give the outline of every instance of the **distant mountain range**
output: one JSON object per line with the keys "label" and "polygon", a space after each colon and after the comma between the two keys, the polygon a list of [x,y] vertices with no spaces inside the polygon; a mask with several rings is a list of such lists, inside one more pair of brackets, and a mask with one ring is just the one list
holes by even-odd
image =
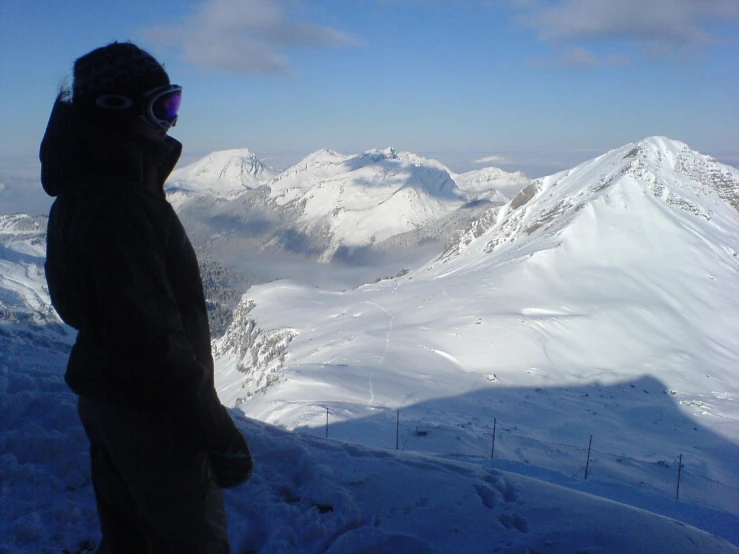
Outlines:
{"label": "distant mountain range", "polygon": [[235,252],[264,253],[284,253],[326,261],[335,260],[365,262],[384,250],[411,249],[432,241],[442,246],[456,228],[468,224],[485,206],[504,204],[530,181],[523,173],[508,173],[494,167],[457,175],[437,161],[389,148],[348,155],[321,149],[280,173],[264,166],[250,150],[233,150],[214,153],[173,173],[166,186],[169,198],[180,214],[198,247],[216,256],[229,257]]}

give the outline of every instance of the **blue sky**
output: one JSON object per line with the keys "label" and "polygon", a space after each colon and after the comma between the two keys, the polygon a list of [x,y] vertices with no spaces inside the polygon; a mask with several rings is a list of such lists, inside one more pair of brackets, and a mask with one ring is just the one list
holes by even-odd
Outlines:
{"label": "blue sky", "polygon": [[290,157],[329,147],[346,153],[390,146],[436,157],[458,170],[472,168],[474,159],[497,154],[504,169],[524,169],[536,176],[650,135],[665,135],[739,166],[739,2],[735,0],[355,0],[105,0],[0,0],[0,162],[17,157],[35,156],[56,91],[79,55],[114,40],[132,40],[163,61],[173,81],[185,87],[180,122],[172,134],[184,143],[186,156],[193,157],[215,150],[247,147],[260,154]]}

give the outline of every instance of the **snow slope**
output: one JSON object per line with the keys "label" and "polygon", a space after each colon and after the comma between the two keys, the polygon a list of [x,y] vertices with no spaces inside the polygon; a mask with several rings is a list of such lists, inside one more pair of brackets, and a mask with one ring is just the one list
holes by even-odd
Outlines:
{"label": "snow slope", "polygon": [[44,276],[46,217],[21,214],[0,215],[0,340],[14,340],[30,346],[35,345],[49,346],[66,351],[74,339],[73,331],[62,322],[50,304]]}
{"label": "snow slope", "polygon": [[[731,200],[739,187],[739,172],[692,151],[679,141],[655,137],[614,150],[566,172],[535,180],[506,206],[492,209],[484,221],[437,260],[399,278],[344,292],[322,291],[285,281],[250,288],[236,311],[232,327],[216,345],[218,384],[225,403],[238,406],[249,416],[292,429],[321,429],[328,407],[343,432],[338,437],[369,445],[388,445],[394,436],[396,408],[417,425],[466,425],[460,432],[466,454],[485,455],[494,417],[515,428],[533,444],[507,452],[508,458],[549,468],[553,455],[546,442],[586,445],[591,433],[602,451],[624,455],[639,461],[622,482],[638,487],[656,463],[689,453],[692,472],[723,483],[719,492],[696,486],[693,498],[739,514],[739,376],[739,317],[739,215]],[[619,474],[617,457],[603,457],[611,473]]]}
{"label": "snow slope", "polygon": [[[246,418],[234,409],[236,423],[247,436],[255,459],[255,471],[249,483],[225,492],[229,536],[233,553],[288,554],[426,554],[514,552],[715,553],[739,552],[738,547],[694,527],[620,504],[499,470],[489,463],[473,464],[377,449],[293,433]],[[55,351],[12,344],[3,350],[0,434],[2,495],[0,514],[0,552],[11,554],[66,552],[78,554],[95,550],[100,538],[89,469],[88,444],[76,413],[76,398],[66,388],[62,378],[66,358]],[[711,520],[721,533],[738,542],[735,524],[704,508],[703,517],[719,516]]]}

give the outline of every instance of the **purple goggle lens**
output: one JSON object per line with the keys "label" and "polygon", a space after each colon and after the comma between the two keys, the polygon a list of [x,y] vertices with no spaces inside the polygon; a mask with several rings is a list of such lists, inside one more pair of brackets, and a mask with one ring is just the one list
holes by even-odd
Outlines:
{"label": "purple goggle lens", "polygon": [[180,89],[167,92],[156,98],[152,104],[152,114],[158,119],[173,123],[177,118],[181,100],[181,89]]}
{"label": "purple goggle lens", "polygon": [[181,99],[182,87],[178,85],[167,85],[162,87],[152,90],[143,95],[146,100],[143,116],[146,121],[155,128],[167,131],[172,127],[176,125]]}

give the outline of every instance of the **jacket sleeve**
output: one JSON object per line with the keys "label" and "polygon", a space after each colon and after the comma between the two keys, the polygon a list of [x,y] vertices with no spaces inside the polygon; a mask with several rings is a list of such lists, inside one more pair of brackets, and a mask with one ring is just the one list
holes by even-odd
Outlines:
{"label": "jacket sleeve", "polygon": [[190,428],[204,448],[220,450],[237,440],[238,431],[215,393],[211,368],[198,362],[195,349],[186,336],[177,301],[166,272],[167,240],[170,212],[161,209],[161,218],[154,217],[136,201],[141,199],[134,194],[117,194],[103,191],[92,194],[71,224],[68,235],[76,260],[89,279],[89,335],[93,336],[109,362],[103,377],[109,386],[118,387],[132,396],[136,405],[175,412],[182,417],[182,423]]}

